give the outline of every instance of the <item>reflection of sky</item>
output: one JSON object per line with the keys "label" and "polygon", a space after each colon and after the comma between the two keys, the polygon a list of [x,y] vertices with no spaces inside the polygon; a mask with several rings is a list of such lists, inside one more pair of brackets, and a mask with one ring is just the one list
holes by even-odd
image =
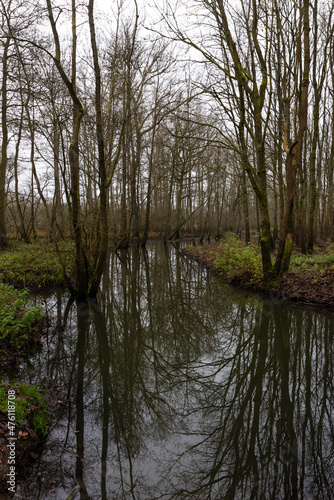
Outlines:
{"label": "reflection of sky", "polygon": [[[289,394],[286,406],[293,402],[295,431],[298,436],[298,472],[304,467],[305,477],[316,479],[316,467],[312,468],[312,461],[318,464],[325,460],[328,471],[334,471],[331,455],[330,424],[333,401],[324,395],[332,390],[333,354],[328,342],[333,330],[332,320],[308,311],[279,309],[279,316],[261,317],[261,298],[250,297],[208,277],[206,271],[187,261],[174,250],[166,252],[161,244],[150,245],[146,262],[142,252],[134,249],[121,254],[122,266],[117,255],[112,256],[109,280],[104,279],[105,334],[111,347],[107,379],[103,378],[101,371],[105,352],[100,346],[93,318],[86,335],[84,377],[84,412],[85,424],[84,481],[91,498],[100,498],[103,406],[103,379],[111,389],[108,427],[107,498],[130,498],[131,476],[134,485],[134,499],[152,499],[178,491],[176,498],[182,498],[180,489],[196,489],[202,480],[204,485],[199,498],[210,498],[208,478],[212,475],[212,499],[223,498],[233,479],[244,473],[243,486],[236,481],[236,499],[244,487],[242,498],[246,498],[255,480],[264,495],[281,494],[285,478],[294,473],[284,469],[284,454],[289,452],[289,418],[284,416],[284,379],[286,375]],[[51,331],[44,350],[32,360],[35,370],[32,377],[36,380],[50,376],[66,397],[71,372],[73,378],[70,390],[71,408],[69,424],[66,411],[56,428],[50,434],[39,468],[43,494],[39,498],[47,498],[51,488],[58,489],[58,498],[66,498],[75,487],[76,419],[75,401],[77,376],[77,362],[75,355],[77,344],[76,308],[73,304],[62,335]],[[280,319],[292,327],[290,352],[281,348],[274,327]],[[284,372],[279,360],[280,351],[290,358],[290,374]],[[319,429],[316,445],[312,445],[308,422]],[[253,432],[255,439],[254,458],[250,462],[251,444]],[[310,456],[312,446],[323,451],[321,456]],[[54,296],[47,300],[48,309],[56,304]],[[311,349],[307,348],[306,330],[311,336]],[[254,478],[254,459],[259,470],[259,478]],[[267,325],[265,332],[259,333],[259,325]],[[306,363],[313,365],[307,376]],[[304,424],[306,430],[303,438],[300,432]],[[215,462],[220,465],[213,474]],[[62,309],[64,314],[66,303],[64,299]],[[274,449],[277,441],[281,449]],[[240,462],[235,462],[236,452]]]}

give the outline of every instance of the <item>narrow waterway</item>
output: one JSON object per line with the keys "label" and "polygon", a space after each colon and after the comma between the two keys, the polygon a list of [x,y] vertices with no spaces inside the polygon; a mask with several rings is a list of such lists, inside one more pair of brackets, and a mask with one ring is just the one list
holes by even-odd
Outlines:
{"label": "narrow waterway", "polygon": [[66,500],[76,489],[81,488],[75,499],[234,499],[334,499],[334,318],[330,315],[300,308],[296,309],[233,289],[210,275],[195,263],[185,259],[174,247],[157,243],[149,245],[147,250],[134,248],[111,255],[99,300],[75,304],[59,293],[47,299],[46,306],[56,325],[44,341],[44,347],[15,376],[25,381],[52,380],[68,401],[57,424],[50,434],[38,464],[31,477],[19,490],[22,498]]}

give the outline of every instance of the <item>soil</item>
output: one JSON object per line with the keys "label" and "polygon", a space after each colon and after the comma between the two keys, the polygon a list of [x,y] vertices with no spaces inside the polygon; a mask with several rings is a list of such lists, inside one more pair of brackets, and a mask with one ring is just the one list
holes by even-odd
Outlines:
{"label": "soil", "polygon": [[211,245],[204,245],[200,247],[200,253],[197,247],[186,248],[181,251],[185,256],[194,260],[210,270],[216,275],[220,275],[230,284],[239,286],[250,291],[269,294],[273,300],[278,300],[282,303],[287,302],[292,302],[314,306],[323,307],[327,309],[334,310],[334,269],[330,266],[325,265],[319,270],[301,270],[297,272],[290,272],[286,274],[278,281],[272,284],[264,283],[263,280],[253,280],[249,272],[241,271],[237,271],[228,275],[218,271],[214,266],[215,254],[217,250],[217,246],[213,244]]}

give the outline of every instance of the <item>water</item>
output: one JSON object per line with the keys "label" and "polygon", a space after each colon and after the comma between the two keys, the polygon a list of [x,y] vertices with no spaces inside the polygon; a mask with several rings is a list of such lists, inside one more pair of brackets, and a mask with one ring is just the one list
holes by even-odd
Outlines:
{"label": "water", "polygon": [[19,490],[23,498],[64,500],[80,488],[74,499],[276,499],[334,499],[334,431],[333,316],[308,310],[296,309],[233,289],[214,278],[196,264],[185,259],[172,247],[152,243],[146,252],[135,248],[112,255],[103,282],[103,291],[98,300],[79,304],[68,302],[68,296],[59,294],[47,299],[46,306],[57,324],[45,340],[44,346],[16,376],[24,380],[51,380],[60,388],[63,399],[68,399],[70,403],[56,405],[64,410],[48,438],[45,449],[33,474]]}

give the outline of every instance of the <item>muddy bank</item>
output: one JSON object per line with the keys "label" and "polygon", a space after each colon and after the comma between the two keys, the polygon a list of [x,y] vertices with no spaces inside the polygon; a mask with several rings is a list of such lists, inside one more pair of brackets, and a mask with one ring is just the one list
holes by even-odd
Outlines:
{"label": "muddy bank", "polygon": [[227,273],[217,269],[214,263],[217,255],[218,249],[217,245],[205,245],[200,247],[187,247],[181,251],[183,255],[194,260],[203,266],[209,269],[214,274],[222,276],[229,284],[239,286],[247,290],[254,292],[269,294],[272,298],[281,302],[287,301],[303,304],[318,306],[323,306],[334,311],[334,267],[324,265],[321,269],[313,270],[300,270],[297,272],[289,272],[280,279],[269,285],[261,279],[256,279],[249,271],[241,269]]}
{"label": "muddy bank", "polygon": [[60,395],[59,388],[50,386],[46,387],[25,384],[15,385],[11,388],[2,384],[0,388],[1,397],[0,420],[0,500],[13,498],[19,483],[29,477],[44,448],[46,438],[51,428],[55,426],[65,406],[65,402],[59,399]]}

